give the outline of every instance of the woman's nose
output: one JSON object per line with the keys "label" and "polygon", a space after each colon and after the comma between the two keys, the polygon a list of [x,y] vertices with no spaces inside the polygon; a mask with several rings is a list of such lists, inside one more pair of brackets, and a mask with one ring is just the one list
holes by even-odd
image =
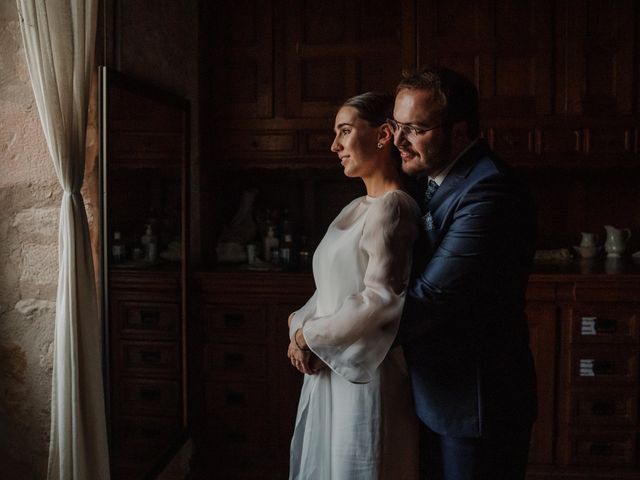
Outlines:
{"label": "woman's nose", "polygon": [[331,146],[330,150],[335,153],[336,153],[342,148],[339,144],[336,137],[332,143]]}

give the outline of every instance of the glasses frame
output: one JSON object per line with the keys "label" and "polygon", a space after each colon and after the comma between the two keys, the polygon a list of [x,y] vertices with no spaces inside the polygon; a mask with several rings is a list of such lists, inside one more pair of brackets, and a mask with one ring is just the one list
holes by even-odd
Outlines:
{"label": "glasses frame", "polygon": [[399,131],[401,131],[407,137],[411,136],[416,137],[423,135],[430,131],[443,127],[447,124],[443,123],[431,127],[423,128],[416,127],[416,126],[399,122],[391,118],[387,118],[386,121],[389,125],[394,135]]}

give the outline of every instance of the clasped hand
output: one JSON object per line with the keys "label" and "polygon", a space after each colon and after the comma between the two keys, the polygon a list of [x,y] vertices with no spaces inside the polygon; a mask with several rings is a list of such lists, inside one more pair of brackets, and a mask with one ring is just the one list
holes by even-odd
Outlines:
{"label": "clasped hand", "polygon": [[[295,333],[293,339],[290,341],[287,352],[287,356],[290,360],[292,365],[303,374],[312,375],[317,373],[321,370],[326,367],[326,364],[310,350],[302,350],[296,340],[296,336],[299,336],[303,340],[304,338],[299,328]],[[288,323],[290,327],[293,314],[289,315]]]}

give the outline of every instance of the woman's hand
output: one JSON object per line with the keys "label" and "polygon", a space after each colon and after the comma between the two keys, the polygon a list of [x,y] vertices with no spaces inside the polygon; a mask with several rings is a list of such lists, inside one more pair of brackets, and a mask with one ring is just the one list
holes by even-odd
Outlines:
{"label": "woman's hand", "polygon": [[305,374],[311,375],[314,373],[310,366],[310,361],[312,357],[312,351],[303,351],[296,345],[295,341],[291,341],[289,345],[287,355],[290,360],[292,365],[301,372]]}

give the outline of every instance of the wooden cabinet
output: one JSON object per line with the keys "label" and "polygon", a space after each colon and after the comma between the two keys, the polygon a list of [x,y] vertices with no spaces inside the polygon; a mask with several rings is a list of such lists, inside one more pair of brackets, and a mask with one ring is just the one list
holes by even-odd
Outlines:
{"label": "wooden cabinet", "polygon": [[[538,413],[531,440],[528,479],[597,478],[604,480],[639,479],[637,440],[640,435],[638,416],[640,381],[638,369],[640,325],[640,273],[625,275],[594,275],[538,274],[531,277],[527,297],[527,311],[531,346],[537,371]],[[287,478],[289,446],[302,378],[286,359],[287,331],[286,320],[290,312],[300,307],[313,292],[313,281],[308,274],[261,274],[241,272],[198,273],[196,303],[203,330],[195,332],[193,348],[200,353],[200,365],[194,365],[192,381],[202,384],[199,408],[193,423],[195,444],[194,479],[206,478],[213,471],[226,478]]]}
{"label": "wooden cabinet", "polygon": [[193,404],[192,427],[195,444],[193,467],[194,478],[206,478],[213,472],[224,478],[286,478],[288,470],[289,442],[294,423],[302,376],[292,368],[286,356],[288,341],[287,317],[291,312],[303,305],[313,290],[313,283],[309,275],[228,273],[198,274],[195,284],[196,316],[200,321],[191,343],[194,350],[191,380],[196,397]]}
{"label": "wooden cabinet", "polygon": [[102,284],[103,310],[105,314],[108,385],[108,415],[110,430],[111,470],[114,479],[135,480],[153,476],[184,438],[186,427],[186,364],[185,360],[187,244],[188,140],[188,104],[183,100],[109,70],[101,69],[101,128],[103,149],[101,159],[103,275]]}
{"label": "wooden cabinet", "polygon": [[[638,416],[640,381],[638,366],[640,358],[639,338],[640,306],[640,277],[635,274],[616,276],[606,275],[533,277],[529,290],[530,326],[533,318],[532,343],[537,370],[539,393],[539,415],[534,430],[530,455],[530,478],[566,478],[639,479],[637,440],[640,435]],[[541,325],[546,325],[549,335],[544,342],[539,334]],[[542,358],[541,351],[556,350],[547,360]],[[553,341],[551,324],[556,325],[557,339]]]}

